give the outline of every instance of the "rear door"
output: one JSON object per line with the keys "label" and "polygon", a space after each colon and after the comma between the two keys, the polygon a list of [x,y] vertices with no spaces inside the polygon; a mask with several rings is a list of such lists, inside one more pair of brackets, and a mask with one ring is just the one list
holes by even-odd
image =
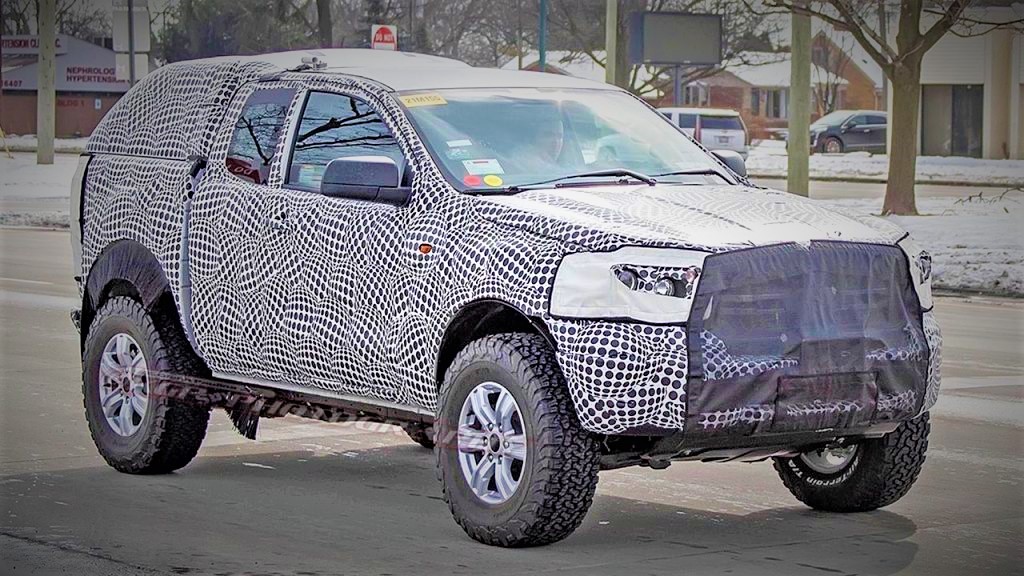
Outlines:
{"label": "rear door", "polygon": [[286,222],[293,209],[291,197],[281,186],[279,150],[290,114],[294,113],[298,87],[287,83],[254,83],[240,88],[214,139],[205,172],[195,185],[188,225],[188,256],[185,260],[191,282],[190,315],[200,351],[213,372],[272,380],[288,379],[296,372],[281,356],[280,335],[281,296],[294,281],[298,272],[292,248],[294,237]]}
{"label": "rear door", "polygon": [[700,122],[701,143],[706,147],[713,150],[731,150],[742,153],[745,151],[746,138],[741,119],[737,116],[727,116],[701,115]]}
{"label": "rear door", "polygon": [[887,116],[879,114],[868,114],[867,119],[868,123],[865,127],[869,135],[866,145],[867,150],[874,153],[885,153],[887,144]]}

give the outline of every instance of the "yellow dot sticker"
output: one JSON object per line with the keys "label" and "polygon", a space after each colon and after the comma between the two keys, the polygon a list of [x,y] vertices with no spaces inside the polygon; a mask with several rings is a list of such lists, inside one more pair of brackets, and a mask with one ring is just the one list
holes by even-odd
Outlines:
{"label": "yellow dot sticker", "polygon": [[424,106],[446,105],[447,101],[440,95],[435,93],[425,93],[421,94],[415,94],[399,96],[399,100],[408,108]]}
{"label": "yellow dot sticker", "polygon": [[503,179],[496,175],[491,174],[484,176],[483,181],[486,185],[493,187],[497,187],[503,185]]}

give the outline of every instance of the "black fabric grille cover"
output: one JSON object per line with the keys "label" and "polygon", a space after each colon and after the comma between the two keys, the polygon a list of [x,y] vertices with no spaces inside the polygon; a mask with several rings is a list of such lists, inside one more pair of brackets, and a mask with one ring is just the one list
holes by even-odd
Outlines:
{"label": "black fabric grille cover", "polygon": [[751,434],[858,427],[877,422],[906,419],[915,416],[924,400],[928,365],[928,350],[922,327],[922,312],[910,278],[907,259],[898,247],[822,240],[808,245],[786,244],[747,249],[707,257],[687,327],[689,364],[686,434],[690,435]]}

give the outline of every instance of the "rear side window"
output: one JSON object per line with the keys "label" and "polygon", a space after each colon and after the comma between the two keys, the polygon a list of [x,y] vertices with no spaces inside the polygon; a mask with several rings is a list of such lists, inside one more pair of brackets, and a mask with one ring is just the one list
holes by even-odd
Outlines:
{"label": "rear side window", "polygon": [[735,130],[742,131],[743,127],[739,117],[706,116],[702,116],[701,121],[701,125],[702,129],[719,130]]}
{"label": "rear side window", "polygon": [[296,133],[288,180],[289,184],[301,188],[314,190],[319,189],[321,179],[328,163],[337,158],[357,156],[383,155],[390,157],[402,167],[404,159],[398,144],[383,121],[365,102],[345,95],[319,92],[311,92]]}
{"label": "rear side window", "polygon": [[697,116],[692,114],[680,114],[678,118],[678,124],[680,128],[692,129],[696,128],[696,122]]}
{"label": "rear side window", "polygon": [[295,94],[295,89],[256,90],[246,102],[236,123],[230,146],[227,154],[226,163],[229,172],[242,179],[260,184],[267,184],[271,162],[275,154],[278,142],[286,121],[288,109]]}
{"label": "rear side window", "polygon": [[885,116],[869,115],[867,119],[868,124],[877,125],[887,125],[887,119]]}

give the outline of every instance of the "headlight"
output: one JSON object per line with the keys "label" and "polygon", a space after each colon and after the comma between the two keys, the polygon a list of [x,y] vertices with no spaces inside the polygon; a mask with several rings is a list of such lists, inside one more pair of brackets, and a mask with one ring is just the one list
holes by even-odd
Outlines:
{"label": "headlight", "polygon": [[932,274],[932,256],[926,251],[921,249],[908,235],[897,243],[904,252],[909,263],[909,271],[921,306],[925,311],[932,308],[931,278]]}
{"label": "headlight", "polygon": [[931,279],[932,265],[932,256],[926,251],[922,250],[918,256],[917,263],[920,269],[921,281],[927,281]]}
{"label": "headlight", "polygon": [[687,250],[628,247],[605,253],[577,253],[566,256],[559,267],[551,294],[550,313],[557,317],[618,319],[626,318],[655,323],[677,323],[686,321],[704,261],[708,253]]}

